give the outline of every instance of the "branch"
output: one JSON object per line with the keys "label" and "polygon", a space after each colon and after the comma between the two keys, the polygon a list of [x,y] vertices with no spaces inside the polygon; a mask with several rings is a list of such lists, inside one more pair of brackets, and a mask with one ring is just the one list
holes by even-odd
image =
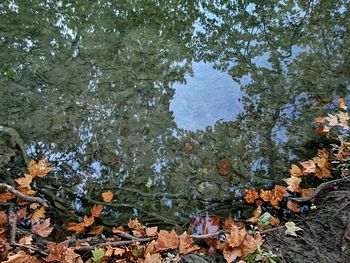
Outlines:
{"label": "branch", "polygon": [[325,189],[331,187],[332,187],[344,182],[350,182],[350,176],[346,176],[348,177],[344,177],[330,181],[320,184],[312,194],[308,196],[295,198],[291,197],[288,199],[297,202],[305,202],[309,201],[313,199]]}
{"label": "branch", "polygon": [[38,197],[31,197],[23,194],[15,189],[11,186],[7,184],[4,183],[0,183],[0,188],[5,189],[10,192],[12,193],[21,199],[28,202],[34,203],[36,202],[44,206],[44,207],[48,207],[48,206],[44,200],[42,198]]}

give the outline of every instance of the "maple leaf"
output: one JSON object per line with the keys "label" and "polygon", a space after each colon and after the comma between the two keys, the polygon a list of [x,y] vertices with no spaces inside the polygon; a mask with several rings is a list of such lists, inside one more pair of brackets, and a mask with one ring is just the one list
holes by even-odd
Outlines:
{"label": "maple leaf", "polygon": [[237,258],[242,256],[242,252],[240,248],[232,248],[229,246],[225,246],[223,251],[223,255],[225,259],[228,263],[235,261]]}
{"label": "maple leaf", "polygon": [[117,227],[113,227],[112,232],[115,233],[121,233],[125,232],[123,225],[121,225]]}
{"label": "maple leaf", "polygon": [[308,161],[301,162],[300,164],[304,167],[303,174],[305,174],[306,175],[311,173],[315,173],[316,169],[316,165],[315,164],[312,160],[308,160]]}
{"label": "maple leaf", "polygon": [[29,188],[30,190],[30,185],[32,181],[33,177],[29,174],[25,174],[24,177],[18,178],[14,180],[19,184],[20,189],[21,188]]}
{"label": "maple leaf", "polygon": [[279,201],[283,199],[284,196],[288,194],[288,192],[285,187],[284,187],[280,185],[275,185],[274,189],[273,190],[273,194],[275,198],[279,200]]}
{"label": "maple leaf", "polygon": [[118,256],[122,256],[126,251],[126,249],[124,248],[120,248],[116,247],[114,250],[114,255]]}
{"label": "maple leaf", "polygon": [[54,227],[50,227],[50,218],[46,219],[40,224],[38,224],[38,223],[32,226],[32,232],[41,236],[42,237],[48,237],[51,232],[52,232],[53,228]]}
{"label": "maple leaf", "polygon": [[290,221],[290,222],[285,223],[286,230],[285,231],[285,235],[289,235],[297,237],[297,236],[296,232],[298,231],[302,231],[302,229],[296,226],[294,222]]}
{"label": "maple leaf", "polygon": [[44,158],[37,163],[33,160],[30,161],[28,167],[29,174],[33,177],[37,176],[39,177],[43,177],[52,170],[52,169]]}
{"label": "maple leaf", "polygon": [[232,161],[228,159],[222,159],[217,162],[218,173],[225,176],[230,174],[232,169]]}
{"label": "maple leaf", "polygon": [[102,193],[102,195],[104,202],[110,202],[113,198],[113,193],[111,191],[107,191],[107,192]]}
{"label": "maple leaf", "polygon": [[81,223],[76,223],[72,222],[74,223],[68,223],[67,230],[76,232],[77,234],[81,234],[85,232],[85,227],[83,222]]}
{"label": "maple leaf", "polygon": [[45,218],[45,214],[46,212],[44,207],[42,207],[40,208],[35,210],[32,216],[31,215],[31,220],[32,224],[34,224],[41,218],[45,219],[43,218]]}
{"label": "maple leaf", "polygon": [[148,227],[145,229],[146,233],[146,236],[149,237],[156,236],[158,234],[157,230],[158,232],[158,227],[156,226],[154,227]]}
{"label": "maple leaf", "polygon": [[244,239],[241,245],[242,256],[244,257],[247,256],[247,255],[255,252],[257,248],[261,246],[263,242],[263,241],[260,235],[258,234],[255,238],[252,236],[247,234]]}
{"label": "maple leaf", "polygon": [[49,249],[50,253],[45,259],[47,262],[53,262],[57,261],[62,262],[62,258],[63,254],[68,248],[68,244],[62,243],[58,243],[48,242],[47,247]]}
{"label": "maple leaf", "polygon": [[299,213],[300,211],[300,206],[296,203],[290,200],[288,200],[287,204],[287,208],[291,210],[292,212]]}
{"label": "maple leaf", "polygon": [[133,219],[129,219],[128,226],[131,230],[132,229],[139,231],[144,229],[145,227],[139,222],[137,218]]}
{"label": "maple leaf", "polygon": [[260,197],[263,201],[268,202],[269,202],[274,199],[274,197],[271,190],[266,190],[266,191],[262,189],[260,191]]}
{"label": "maple leaf", "polygon": [[100,217],[101,214],[104,207],[103,205],[99,204],[94,204],[90,210],[92,216],[97,217],[97,218]]}
{"label": "maple leaf", "polygon": [[165,250],[178,248],[179,244],[179,239],[177,235],[173,229],[171,232],[169,232],[164,230],[160,230],[157,241],[156,245],[156,249],[160,251]]}
{"label": "maple leaf", "polygon": [[196,245],[193,244],[193,240],[192,239],[187,233],[188,232],[184,232],[183,234],[179,236],[179,250],[180,254],[187,254],[200,249],[200,247]]}
{"label": "maple leaf", "polygon": [[95,247],[95,249],[91,251],[92,255],[92,260],[97,263],[100,263],[103,257],[105,256],[105,252],[103,248],[99,248]]}
{"label": "maple leaf", "polygon": [[244,189],[244,198],[247,203],[254,203],[255,200],[259,198],[259,193],[258,195],[257,191],[253,188],[249,189]]}
{"label": "maple leaf", "polygon": [[232,229],[229,234],[226,234],[226,238],[228,245],[232,248],[240,246],[244,239],[247,233],[245,228],[240,229],[237,227],[236,227]]}
{"label": "maple leaf", "polygon": [[296,165],[292,164],[292,167],[289,171],[292,176],[294,176],[299,177],[303,175],[303,174],[300,168]]}
{"label": "maple leaf", "polygon": [[82,222],[84,226],[84,227],[88,227],[92,225],[94,222],[95,221],[94,216],[89,216],[91,217],[84,216],[83,222]]}
{"label": "maple leaf", "polygon": [[329,157],[329,152],[325,149],[319,149],[318,152],[317,156],[321,158],[323,158],[328,159]]}
{"label": "maple leaf", "polygon": [[86,234],[90,235],[98,235],[102,234],[103,230],[104,230],[104,226],[102,225],[98,226],[93,227],[91,231]]}
{"label": "maple leaf", "polygon": [[288,186],[287,189],[293,192],[298,188],[299,188],[299,184],[301,183],[301,178],[293,176],[289,177],[291,178],[284,179],[282,180],[286,182]]}
{"label": "maple leaf", "polygon": [[230,216],[225,220],[223,228],[228,230],[233,228],[234,227],[238,226],[237,225],[233,220],[231,216]]}

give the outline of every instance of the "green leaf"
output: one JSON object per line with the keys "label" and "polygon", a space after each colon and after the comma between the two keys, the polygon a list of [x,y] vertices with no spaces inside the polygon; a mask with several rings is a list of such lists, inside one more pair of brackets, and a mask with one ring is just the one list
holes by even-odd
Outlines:
{"label": "green leaf", "polygon": [[142,256],[142,252],[143,252],[141,248],[137,248],[136,246],[132,252],[135,257],[141,257]]}
{"label": "green leaf", "polygon": [[92,260],[97,263],[101,262],[101,260],[105,254],[105,252],[103,248],[94,248],[96,249],[92,250]]}

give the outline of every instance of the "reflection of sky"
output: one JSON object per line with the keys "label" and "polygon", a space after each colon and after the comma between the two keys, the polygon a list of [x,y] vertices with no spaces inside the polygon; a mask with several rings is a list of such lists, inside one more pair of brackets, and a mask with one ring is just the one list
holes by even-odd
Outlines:
{"label": "reflection of sky", "polygon": [[173,111],[175,121],[178,127],[190,130],[194,130],[203,129],[207,126],[213,125],[219,120],[229,121],[234,120],[236,115],[243,111],[242,105],[239,101],[243,94],[240,89],[239,84],[233,81],[231,77],[226,73],[213,69],[213,63],[193,63],[193,67],[194,75],[186,77],[186,84],[174,84],[175,95],[170,104],[170,110]]}

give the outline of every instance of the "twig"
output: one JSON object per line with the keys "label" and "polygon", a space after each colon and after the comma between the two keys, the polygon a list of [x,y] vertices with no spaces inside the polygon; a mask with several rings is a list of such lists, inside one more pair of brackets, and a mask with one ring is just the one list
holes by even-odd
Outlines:
{"label": "twig", "polygon": [[8,191],[12,193],[21,199],[28,202],[35,203],[35,202],[39,203],[45,207],[47,207],[48,206],[44,200],[42,198],[38,197],[33,197],[25,195],[15,189],[11,186],[7,184],[3,183],[0,183],[0,188],[5,189]]}
{"label": "twig", "polygon": [[14,210],[14,205],[12,204],[9,208],[8,212],[9,214],[8,219],[9,217],[10,233],[10,244],[11,244],[15,243],[16,233],[17,215],[15,211]]}
{"label": "twig", "polygon": [[124,241],[108,242],[98,244],[90,246],[80,247],[72,247],[73,250],[77,252],[89,251],[95,248],[96,247],[104,247],[109,246],[113,247],[126,246],[135,243],[135,242],[144,243],[151,241],[156,239],[158,237],[150,237],[146,238],[140,238],[128,241]]}
{"label": "twig", "polygon": [[48,253],[45,252],[40,249],[36,248],[32,246],[22,244],[18,243],[14,243],[11,245],[18,247],[24,248],[35,251],[36,252],[44,256],[48,256]]}
{"label": "twig", "polygon": [[329,187],[332,186],[338,185],[340,183],[345,182],[349,182],[350,176],[346,176],[348,177],[345,177],[337,179],[320,184],[312,194],[308,196],[295,198],[296,197],[291,197],[288,199],[297,202],[306,202],[311,200],[315,198],[320,192]]}

